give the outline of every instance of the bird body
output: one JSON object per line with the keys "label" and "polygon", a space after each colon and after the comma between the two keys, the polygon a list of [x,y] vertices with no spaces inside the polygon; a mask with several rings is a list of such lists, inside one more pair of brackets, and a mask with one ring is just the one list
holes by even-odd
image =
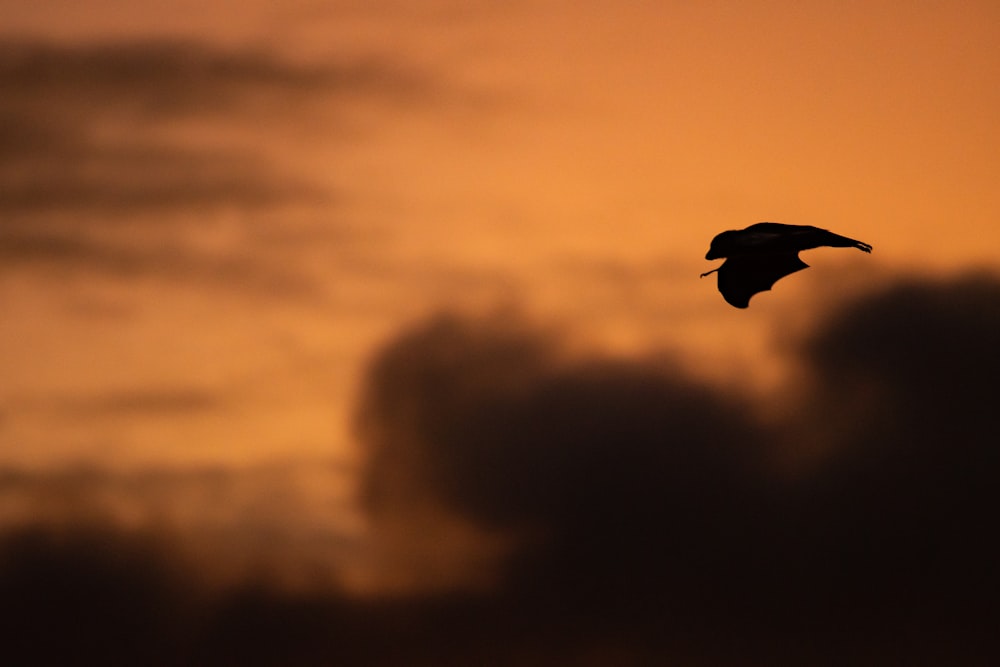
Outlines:
{"label": "bird body", "polygon": [[725,231],[713,238],[706,259],[725,258],[725,262],[717,269],[704,273],[702,277],[718,271],[718,289],[728,303],[739,308],[748,308],[750,298],[759,292],[770,290],[779,279],[808,267],[798,256],[799,251],[820,247],[853,247],[870,254],[872,247],[868,244],[812,226],[792,225],[770,222],[761,222],[740,230]]}

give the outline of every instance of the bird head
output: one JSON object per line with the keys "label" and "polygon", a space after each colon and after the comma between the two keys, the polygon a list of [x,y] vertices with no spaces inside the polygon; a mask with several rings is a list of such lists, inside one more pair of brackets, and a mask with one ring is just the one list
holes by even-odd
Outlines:
{"label": "bird head", "polygon": [[709,250],[704,259],[710,260],[722,258],[730,256],[735,239],[736,231],[725,231],[715,236],[711,242]]}

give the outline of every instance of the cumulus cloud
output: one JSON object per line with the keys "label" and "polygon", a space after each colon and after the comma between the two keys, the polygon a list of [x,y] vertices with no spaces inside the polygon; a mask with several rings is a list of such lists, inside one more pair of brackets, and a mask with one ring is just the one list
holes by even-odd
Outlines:
{"label": "cumulus cloud", "polygon": [[[777,659],[773,651],[883,655],[916,655],[928,647],[905,636],[915,626],[935,637],[944,651],[980,650],[988,622],[996,549],[990,546],[989,515],[998,500],[995,484],[997,428],[990,416],[988,387],[995,362],[991,349],[1000,332],[995,313],[1000,282],[985,275],[945,282],[909,280],[853,301],[818,324],[798,350],[810,383],[796,409],[803,420],[772,433],[729,397],[679,374],[638,361],[552,361],[537,340],[442,320],[400,338],[373,367],[364,417],[374,421],[368,500],[375,513],[430,504],[434,511],[453,512],[518,540],[505,559],[504,589],[529,615],[543,609],[540,625],[557,618],[577,628],[562,640],[628,632],[643,652],[724,634],[734,643],[754,642],[763,662]],[[832,448],[824,463],[802,477],[781,477],[766,464],[785,438],[806,449],[823,440]],[[742,664],[723,645],[692,650],[722,651],[713,660]]]}
{"label": "cumulus cloud", "polygon": [[[475,556],[449,527],[458,522],[496,551],[494,559],[473,561],[494,574],[489,588],[423,590],[395,597],[364,597],[328,592],[289,598],[260,587],[225,592],[195,616],[199,630],[187,656],[224,662],[325,664],[338,658],[353,664],[637,664],[788,665],[807,664],[985,664],[995,657],[996,548],[992,543],[993,510],[1000,500],[995,482],[997,434],[986,395],[996,362],[991,349],[1000,332],[995,312],[1000,280],[984,275],[944,281],[909,280],[857,299],[820,321],[797,349],[806,376],[794,422],[766,428],[740,400],[650,360],[609,359],[568,353],[557,339],[506,319],[478,321],[441,317],[404,332],[373,359],[357,426],[367,454],[363,497],[374,531],[397,531],[411,521],[435,549]],[[43,581],[32,597],[62,596],[79,578],[24,578],[24,567],[67,556],[61,545],[35,541],[38,557],[6,559],[0,582]],[[806,473],[783,477],[767,463],[785,437],[809,448],[812,439],[833,440],[827,457]],[[389,544],[414,558],[426,558],[427,547],[412,533]],[[127,578],[109,584],[112,590],[150,590]],[[159,633],[165,626],[154,619],[145,624]]]}
{"label": "cumulus cloud", "polygon": [[436,506],[488,529],[524,537],[526,545],[512,565],[534,590],[553,586],[552,595],[596,596],[591,602],[605,606],[608,595],[623,600],[654,595],[649,574],[662,571],[664,561],[677,560],[671,585],[691,585],[699,572],[690,567],[711,554],[732,551],[740,534],[751,529],[754,508],[762,499],[752,472],[763,459],[761,437],[739,405],[682,376],[632,362],[605,360],[559,361],[553,342],[510,328],[488,328],[444,318],[397,340],[374,366],[363,412],[362,428],[371,451],[366,500],[376,516]]}
{"label": "cumulus cloud", "polygon": [[998,555],[988,528],[999,499],[995,481],[1000,462],[995,444],[1000,438],[992,397],[1000,362],[993,350],[1000,334],[1000,319],[995,305],[1000,297],[1000,281],[984,273],[941,281],[909,280],[849,304],[823,324],[803,345],[804,360],[810,367],[815,387],[805,408],[813,417],[812,430],[838,433],[835,453],[806,483],[800,495],[807,513],[802,519],[816,537],[817,562],[838,567],[828,571],[830,587],[866,598],[869,613],[975,625],[992,616],[989,594],[999,583],[994,564]]}

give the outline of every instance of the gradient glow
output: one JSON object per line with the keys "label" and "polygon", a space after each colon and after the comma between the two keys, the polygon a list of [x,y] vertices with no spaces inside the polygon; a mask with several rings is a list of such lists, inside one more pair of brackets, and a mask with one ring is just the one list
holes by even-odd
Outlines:
{"label": "gradient glow", "polygon": [[[67,190],[64,206],[0,204],[0,304],[0,466],[49,474],[73,467],[118,471],[258,470],[262,467],[332,465],[336,500],[334,533],[356,534],[350,471],[357,461],[350,422],[366,363],[399,329],[440,311],[508,312],[562,331],[574,344],[621,354],[664,353],[712,381],[771,391],[785,380],[781,343],[817,311],[897,271],[948,273],[971,266],[1000,267],[1000,132],[1000,6],[993,2],[509,2],[189,2],[1,0],[5,39],[79,54],[96,45],[182,43],[203,54],[251,54],[243,80],[223,68],[175,108],[148,91],[131,79],[101,85],[137,106],[111,108],[66,84],[46,98],[21,85],[12,113],[77,105],[83,119],[67,125],[98,157],[4,158],[0,186],[13,200],[23,178],[56,179],[66,164],[110,190],[114,204],[96,208]],[[824,227],[873,244],[874,255],[819,249],[806,257],[813,269],[756,298],[746,313],[729,308],[706,278],[704,253],[713,234],[765,220]],[[190,526],[190,486],[179,484],[175,496],[151,509]],[[290,501],[289,514],[330,501],[326,488]],[[130,491],[108,503],[149,507]],[[121,157],[120,151],[148,151],[153,160]],[[124,206],[121,192],[138,192],[139,205]],[[304,535],[323,522],[310,515],[302,520]],[[233,85],[233,98],[216,98],[219,84]],[[175,202],[160,191],[176,184]],[[234,508],[234,522],[254,511]]]}

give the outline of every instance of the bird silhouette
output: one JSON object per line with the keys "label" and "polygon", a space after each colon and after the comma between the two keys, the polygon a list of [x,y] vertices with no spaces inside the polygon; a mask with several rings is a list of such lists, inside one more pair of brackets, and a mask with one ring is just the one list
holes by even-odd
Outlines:
{"label": "bird silhouette", "polygon": [[748,308],[750,298],[759,292],[770,290],[779,279],[808,267],[798,256],[799,251],[825,246],[834,247],[855,247],[869,254],[872,249],[871,245],[812,226],[792,225],[770,222],[761,222],[740,230],[723,231],[712,239],[706,260],[725,258],[725,262],[717,268],[702,274],[701,278],[718,271],[718,289],[728,303],[738,308]]}

